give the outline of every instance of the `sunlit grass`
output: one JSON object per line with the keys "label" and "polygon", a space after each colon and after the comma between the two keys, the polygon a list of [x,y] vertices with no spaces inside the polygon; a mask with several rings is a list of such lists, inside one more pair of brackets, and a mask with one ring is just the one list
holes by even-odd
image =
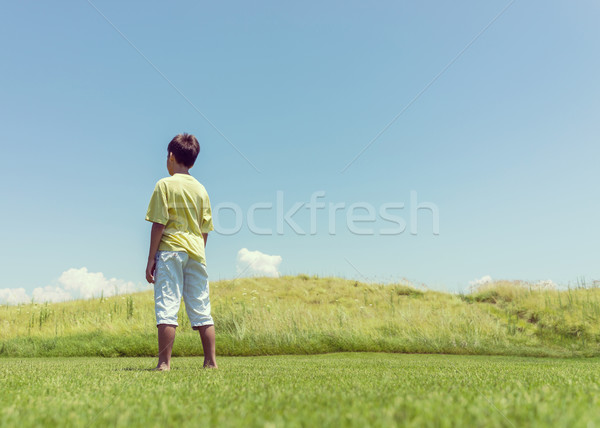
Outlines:
{"label": "sunlit grass", "polygon": [[393,427],[537,427],[570,428],[598,426],[600,422],[600,361],[596,359],[538,359],[513,357],[418,355],[347,353],[307,356],[221,357],[218,370],[202,370],[202,358],[174,358],[169,374],[148,371],[155,363],[154,358],[56,358],[4,359],[0,367],[0,426],[15,427],[59,426],[64,427],[154,427],[177,426],[252,427]]}
{"label": "sunlit grass", "polygon": [[[546,289],[519,282],[498,282],[484,285],[466,296],[416,289],[404,284],[369,284],[337,278],[320,278],[300,275],[295,277],[269,278],[249,278],[211,282],[211,298],[217,334],[217,348],[220,355],[304,354],[343,351],[358,351],[557,356],[600,355],[600,289],[594,287],[563,290]],[[129,295],[50,304],[32,304],[0,307],[0,356],[74,356],[78,355],[125,356],[150,356],[156,353],[156,333],[152,291]],[[202,349],[196,333],[192,331],[182,306],[179,318],[180,325],[174,349],[174,355],[201,355]]]}

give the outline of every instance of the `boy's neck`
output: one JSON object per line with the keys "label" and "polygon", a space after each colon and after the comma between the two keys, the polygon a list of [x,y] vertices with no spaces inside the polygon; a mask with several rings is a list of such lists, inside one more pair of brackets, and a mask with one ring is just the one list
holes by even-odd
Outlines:
{"label": "boy's neck", "polygon": [[171,175],[179,174],[183,174],[190,175],[189,170],[190,168],[176,162],[172,162],[174,163],[171,166],[170,171]]}
{"label": "boy's neck", "polygon": [[190,175],[189,172],[189,168],[181,167],[180,168],[174,167],[173,170],[173,175],[176,174],[185,174]]}

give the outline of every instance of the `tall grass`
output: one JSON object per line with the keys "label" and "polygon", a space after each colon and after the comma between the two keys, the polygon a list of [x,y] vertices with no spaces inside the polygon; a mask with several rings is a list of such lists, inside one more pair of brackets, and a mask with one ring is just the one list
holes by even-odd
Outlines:
{"label": "tall grass", "polygon": [[[337,278],[320,278],[301,275],[294,277],[237,279],[211,283],[212,314],[216,325],[218,354],[226,355],[304,354],[343,351],[361,351],[558,356],[600,355],[600,289],[582,287],[562,291],[537,288],[530,284],[518,282],[499,282],[485,285],[466,295],[417,290],[404,284],[369,284]],[[50,304],[32,304],[0,307],[0,356],[72,356],[76,355],[129,356],[151,356],[156,354],[156,332],[152,291],[129,295]],[[196,333],[192,331],[182,304],[174,355],[202,355],[202,347]]]}
{"label": "tall grass", "polygon": [[600,289],[595,282],[590,288],[583,282],[576,287],[563,290],[547,287],[539,287],[533,284],[502,281],[481,286],[465,299],[469,301],[486,302],[493,304],[518,326],[522,329],[528,329],[538,336],[561,341],[572,339],[577,339],[581,343],[591,342],[597,344],[600,339]]}

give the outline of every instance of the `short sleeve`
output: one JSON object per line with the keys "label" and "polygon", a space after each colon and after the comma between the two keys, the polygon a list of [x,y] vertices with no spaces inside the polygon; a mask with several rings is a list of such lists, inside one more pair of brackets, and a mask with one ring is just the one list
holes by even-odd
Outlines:
{"label": "short sleeve", "polygon": [[210,203],[208,196],[206,196],[203,200],[201,225],[201,229],[202,233],[207,233],[214,230],[212,218],[212,213]]}
{"label": "short sleeve", "polygon": [[148,221],[165,225],[167,224],[169,218],[168,213],[168,209],[167,196],[165,187],[164,183],[159,181],[156,185],[152,195],[150,201],[145,219]]}

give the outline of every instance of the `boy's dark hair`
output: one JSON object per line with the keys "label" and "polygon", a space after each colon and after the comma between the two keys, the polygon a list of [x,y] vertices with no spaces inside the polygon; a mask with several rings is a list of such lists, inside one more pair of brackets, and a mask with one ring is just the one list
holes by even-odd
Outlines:
{"label": "boy's dark hair", "polygon": [[173,153],[174,156],[177,162],[189,168],[193,166],[200,151],[200,146],[195,136],[187,133],[183,133],[176,136],[172,139],[168,146],[168,152]]}

